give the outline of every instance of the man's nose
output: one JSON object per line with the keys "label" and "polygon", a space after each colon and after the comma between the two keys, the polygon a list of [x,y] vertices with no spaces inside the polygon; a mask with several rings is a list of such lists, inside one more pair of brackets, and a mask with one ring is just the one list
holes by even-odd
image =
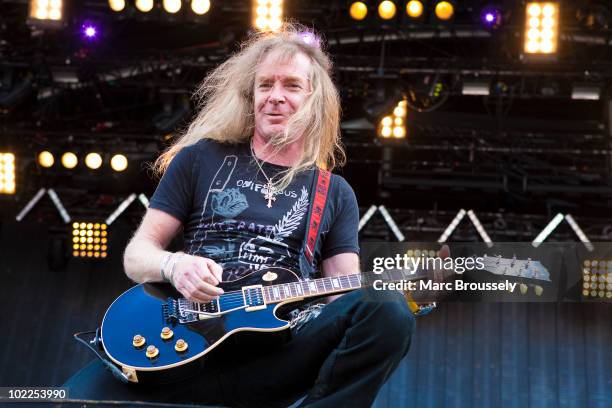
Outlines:
{"label": "man's nose", "polygon": [[269,101],[274,104],[283,103],[285,102],[285,96],[281,85],[277,84],[275,84],[272,88],[269,97]]}

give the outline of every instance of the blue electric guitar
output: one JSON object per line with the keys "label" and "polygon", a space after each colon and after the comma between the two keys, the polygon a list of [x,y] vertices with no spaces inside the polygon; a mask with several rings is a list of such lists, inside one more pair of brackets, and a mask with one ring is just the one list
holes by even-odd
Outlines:
{"label": "blue electric guitar", "polygon": [[[382,274],[364,273],[307,280],[300,280],[299,276],[288,269],[276,268],[266,268],[253,272],[237,280],[218,284],[226,292],[214,300],[206,303],[193,302],[186,299],[168,283],[150,283],[137,285],[124,293],[112,303],[106,312],[101,325],[101,342],[104,351],[114,365],[109,367],[124,381],[152,384],[169,383],[190,377],[205,368],[211,352],[233,347],[242,340],[252,344],[259,342],[265,346],[285,341],[289,333],[289,322],[281,318],[285,311],[295,308],[299,302],[309,301],[315,298],[347,292],[371,285],[374,280],[396,281],[403,280],[419,280],[428,277],[425,270],[388,270]],[[547,279],[548,273],[539,263],[528,261],[507,260],[499,258],[486,258],[485,269],[494,274],[502,274],[506,277],[525,276]]]}
{"label": "blue electric guitar", "polygon": [[259,340],[263,344],[285,341],[289,333],[289,322],[278,317],[283,315],[283,307],[287,310],[293,309],[301,302],[358,289],[369,284],[369,275],[372,279],[399,280],[416,280],[426,278],[426,272],[389,271],[381,275],[365,273],[306,280],[302,280],[291,270],[280,268],[263,268],[232,282],[222,282],[218,285],[226,292],[208,303],[200,303],[187,300],[168,283],[145,283],[131,288],[113,302],[104,316],[101,327],[101,342],[105,353],[121,372],[124,380],[136,383],[156,384],[173,382],[189,377],[206,368],[207,358],[201,358],[214,350],[232,346],[232,341],[239,341],[242,336],[251,344]]}

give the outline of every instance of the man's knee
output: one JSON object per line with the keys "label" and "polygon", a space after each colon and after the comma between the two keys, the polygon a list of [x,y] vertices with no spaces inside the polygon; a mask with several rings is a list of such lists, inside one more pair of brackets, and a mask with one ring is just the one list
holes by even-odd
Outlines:
{"label": "man's knee", "polygon": [[410,341],[416,327],[415,317],[408,307],[407,303],[402,293],[397,291],[384,291],[368,290],[365,296],[367,296],[366,302],[372,309],[371,317],[373,326],[373,331],[388,350],[393,353],[401,353],[402,357],[407,352],[410,345]]}

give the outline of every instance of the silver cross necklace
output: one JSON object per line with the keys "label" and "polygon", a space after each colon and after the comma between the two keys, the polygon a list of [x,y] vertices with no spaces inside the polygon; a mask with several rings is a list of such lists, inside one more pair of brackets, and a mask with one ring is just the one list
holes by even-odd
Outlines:
{"label": "silver cross necklace", "polygon": [[276,189],[270,178],[268,177],[263,168],[263,167],[256,156],[251,142],[250,148],[252,155],[259,168],[266,179],[267,183],[265,187],[265,192],[263,191],[264,199],[268,201],[267,203],[267,207],[270,208],[272,207],[272,202],[276,201]]}

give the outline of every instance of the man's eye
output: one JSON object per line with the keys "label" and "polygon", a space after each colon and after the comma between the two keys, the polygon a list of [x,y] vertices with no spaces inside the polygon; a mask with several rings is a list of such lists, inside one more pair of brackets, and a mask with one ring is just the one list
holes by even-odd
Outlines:
{"label": "man's eye", "polygon": [[270,86],[270,84],[266,83],[261,83],[259,86],[259,88],[269,88]]}

